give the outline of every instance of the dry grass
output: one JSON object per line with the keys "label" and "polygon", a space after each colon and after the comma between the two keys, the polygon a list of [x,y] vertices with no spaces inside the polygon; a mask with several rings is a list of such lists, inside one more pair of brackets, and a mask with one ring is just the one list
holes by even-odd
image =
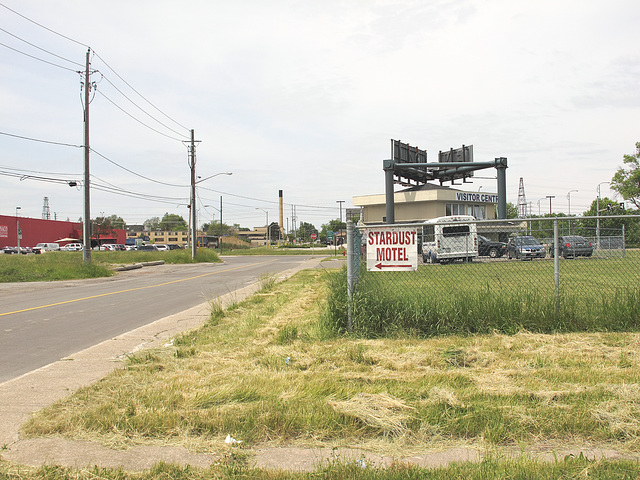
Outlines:
{"label": "dry grass", "polygon": [[308,270],[223,313],[216,308],[216,318],[202,328],[176,338],[172,347],[136,354],[124,368],[35,416],[24,429],[26,435],[58,435],[96,439],[116,447],[144,443],[183,445],[193,450],[220,451],[227,433],[244,442],[242,446],[279,445],[354,445],[386,452],[475,443],[512,445],[541,442],[559,445],[569,441],[610,444],[629,449],[638,448],[640,418],[640,333],[535,335],[525,332],[513,335],[365,340],[323,337],[318,327],[326,290],[322,272]]}

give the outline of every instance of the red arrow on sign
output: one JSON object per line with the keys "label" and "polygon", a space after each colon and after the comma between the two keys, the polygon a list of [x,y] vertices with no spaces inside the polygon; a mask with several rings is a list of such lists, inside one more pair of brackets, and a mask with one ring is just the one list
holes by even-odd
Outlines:
{"label": "red arrow on sign", "polygon": [[381,263],[377,263],[379,264],[374,265],[374,267],[379,269],[386,268],[412,268],[412,266],[411,264],[407,265],[385,265]]}

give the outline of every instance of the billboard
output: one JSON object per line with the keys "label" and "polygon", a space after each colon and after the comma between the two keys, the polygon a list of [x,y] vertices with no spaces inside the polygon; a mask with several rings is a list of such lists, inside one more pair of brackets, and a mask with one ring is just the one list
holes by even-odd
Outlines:
{"label": "billboard", "polygon": [[455,149],[452,148],[448,151],[440,151],[438,161],[441,163],[450,163],[457,162],[455,163],[473,162],[473,145],[465,146],[464,144],[461,148]]}
{"label": "billboard", "polygon": [[[402,142],[398,140],[391,139],[392,157],[394,164],[410,164],[427,163],[427,152],[418,148]],[[412,168],[402,168],[395,171],[395,182],[407,186],[413,185],[412,181],[416,184],[424,183],[428,179],[428,168],[423,166]]]}

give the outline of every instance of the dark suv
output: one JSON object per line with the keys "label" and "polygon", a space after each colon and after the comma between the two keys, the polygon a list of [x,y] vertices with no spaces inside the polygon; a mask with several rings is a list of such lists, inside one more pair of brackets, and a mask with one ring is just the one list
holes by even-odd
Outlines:
{"label": "dark suv", "polygon": [[[570,235],[572,236],[561,236],[558,238],[559,246],[559,255],[565,258],[583,256],[588,257],[592,256],[594,248],[592,243],[582,236]],[[549,247],[552,258],[554,255],[554,249],[553,244]]]}
{"label": "dark suv", "polygon": [[546,258],[546,252],[545,248],[538,239],[532,236],[517,236],[510,239],[507,245],[507,257],[510,258],[522,259],[541,258]]}

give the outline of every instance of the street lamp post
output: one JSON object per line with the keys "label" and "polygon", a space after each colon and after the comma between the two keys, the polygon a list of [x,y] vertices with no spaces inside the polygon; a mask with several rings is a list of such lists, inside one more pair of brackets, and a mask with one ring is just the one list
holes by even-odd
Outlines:
{"label": "street lamp post", "polygon": [[267,242],[267,248],[271,247],[270,246],[270,231],[268,217],[268,211],[258,207],[256,207],[256,209],[261,210],[266,213],[266,235],[265,235]]}
{"label": "street lamp post", "polygon": [[[569,218],[571,216],[570,205],[570,196],[572,192],[578,192],[578,190],[576,189],[572,189],[574,190],[570,190],[567,194],[568,206],[568,214]],[[571,220],[569,220],[569,234],[571,234]]]}
{"label": "street lamp post", "polygon": [[21,208],[22,207],[18,206],[16,208],[16,229],[17,243],[18,253],[20,253],[20,244],[21,234],[19,224],[18,216],[18,212]]}
{"label": "street lamp post", "polygon": [[599,202],[601,194],[601,191],[600,186],[603,184],[608,184],[611,182],[600,182],[597,187],[597,196],[596,211],[597,223],[596,230],[597,244],[597,248],[600,249],[600,221],[599,217],[600,215]]}
{"label": "street lamp post", "polygon": [[[215,217],[215,211],[212,215],[211,229],[212,233],[214,231]],[[212,208],[216,211],[220,212],[217,207],[213,206],[214,205],[206,204],[208,205],[203,205],[204,208]],[[218,245],[220,242],[220,238],[218,238]]]}
{"label": "street lamp post", "polygon": [[[191,164],[191,213],[191,240],[192,258],[195,258],[197,249],[197,229],[196,206],[195,204],[196,200],[196,185],[207,180],[220,175],[232,175],[232,172],[222,172],[203,178],[196,180],[195,169],[195,157]],[[221,223],[222,221],[222,214],[221,216]]]}
{"label": "street lamp post", "polygon": [[555,197],[554,195],[548,195],[545,197],[549,199],[549,213],[551,216],[552,212],[552,206],[551,202],[552,198],[556,198]]}

